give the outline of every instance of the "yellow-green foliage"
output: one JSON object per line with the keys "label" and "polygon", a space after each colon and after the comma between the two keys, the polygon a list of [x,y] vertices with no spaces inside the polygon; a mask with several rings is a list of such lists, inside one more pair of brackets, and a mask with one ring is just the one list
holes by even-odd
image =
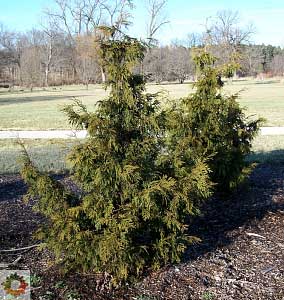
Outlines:
{"label": "yellow-green foliage", "polygon": [[195,85],[196,91],[187,97],[181,99],[176,107],[173,107],[169,115],[170,131],[169,140],[172,148],[179,149],[180,156],[188,149],[200,155],[209,157],[209,165],[212,171],[211,176],[212,181],[218,184],[218,187],[223,190],[233,188],[245,178],[248,173],[248,167],[245,161],[245,157],[250,151],[251,147],[251,143],[258,131],[261,120],[249,121],[245,116],[237,101],[238,94],[227,96],[222,94],[223,83],[221,77],[224,73],[226,74],[228,66],[218,67],[214,67],[215,59],[211,54],[201,50],[194,58],[199,74],[198,80]]}
{"label": "yellow-green foliage", "polygon": [[125,37],[124,39],[104,42],[101,46],[101,59],[104,68],[107,72],[110,97],[98,103],[96,111],[90,114],[80,102],[75,105],[65,107],[70,123],[88,129],[89,137],[84,143],[75,147],[69,156],[75,180],[82,190],[78,196],[48,176],[40,174],[26,155],[22,172],[23,177],[28,184],[30,196],[39,198],[38,208],[50,221],[42,228],[39,235],[63,262],[67,269],[110,273],[114,284],[138,276],[148,268],[157,269],[165,263],[179,261],[187,244],[197,239],[187,235],[187,226],[185,220],[188,216],[197,214],[200,202],[210,195],[211,184],[209,178],[209,171],[204,158],[197,156],[187,149],[181,158],[175,148],[168,147],[165,142],[166,130],[166,115],[161,109],[156,95],[146,94],[143,76],[132,75],[132,67],[143,59],[144,46],[136,40]]}

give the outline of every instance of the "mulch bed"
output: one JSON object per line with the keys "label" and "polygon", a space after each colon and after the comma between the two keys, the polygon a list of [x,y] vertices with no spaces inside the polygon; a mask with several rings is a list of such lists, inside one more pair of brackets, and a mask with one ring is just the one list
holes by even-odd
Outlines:
{"label": "mulch bed", "polygon": [[[138,283],[123,288],[109,291],[106,284],[99,275],[91,274],[75,274],[63,275],[58,267],[52,264],[53,259],[52,254],[46,250],[40,251],[35,248],[11,253],[0,253],[0,263],[11,263],[18,259],[15,268],[29,268],[32,274],[36,274],[41,277],[40,286],[34,289],[32,293],[33,299],[67,299],[68,291],[76,291],[80,294],[81,300],[102,299],[136,299],[143,300],[166,299],[189,300],[199,299],[204,300],[249,300],[284,300],[284,166],[263,164],[257,167],[251,176],[248,185],[243,187],[228,198],[222,200],[216,197],[211,199],[202,216],[193,221],[189,234],[200,236],[202,243],[190,247],[185,254],[182,262],[177,265],[167,266],[158,272],[149,274]],[[0,250],[23,247],[35,244],[32,235],[40,223],[45,221],[41,215],[32,211],[32,203],[25,205],[22,201],[26,188],[19,175],[0,176]],[[76,300],[74,295],[71,299]]]}

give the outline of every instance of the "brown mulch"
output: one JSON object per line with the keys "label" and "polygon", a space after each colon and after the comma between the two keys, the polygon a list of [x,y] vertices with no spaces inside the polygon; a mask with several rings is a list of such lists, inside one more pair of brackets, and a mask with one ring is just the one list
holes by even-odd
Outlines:
{"label": "brown mulch", "polygon": [[[33,290],[33,299],[66,299],[68,291],[77,291],[81,296],[80,300],[103,299],[134,299],[143,300],[166,299],[189,300],[216,300],[284,300],[284,165],[258,165],[250,178],[248,186],[243,187],[228,198],[222,200],[216,197],[209,202],[203,215],[195,220],[191,225],[190,234],[199,236],[202,240],[200,244],[191,246],[187,251],[182,262],[178,265],[168,266],[156,273],[149,274],[137,284],[120,289],[109,291],[100,277],[92,274],[79,274],[63,275],[58,268],[52,264],[53,258],[49,252],[33,249],[6,254],[0,253],[0,263],[10,263],[19,258],[16,268],[29,268],[32,274],[36,274],[41,277],[40,287]],[[23,247],[36,244],[31,235],[44,219],[38,214],[32,211],[32,204],[25,205],[21,199],[27,189],[18,175],[0,176],[0,250]]]}

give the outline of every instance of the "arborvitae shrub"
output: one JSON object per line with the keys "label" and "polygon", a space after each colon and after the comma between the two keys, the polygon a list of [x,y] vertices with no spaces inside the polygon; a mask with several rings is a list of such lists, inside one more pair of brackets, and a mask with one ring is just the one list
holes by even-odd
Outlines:
{"label": "arborvitae shrub", "polygon": [[236,187],[249,173],[250,169],[245,159],[251,148],[251,143],[258,131],[261,120],[250,121],[245,115],[238,102],[238,94],[228,96],[221,92],[224,84],[221,79],[222,75],[227,73],[231,65],[220,67],[213,66],[216,60],[212,55],[201,49],[194,58],[199,76],[195,86],[195,92],[180,100],[171,111],[170,116],[170,128],[169,141],[170,145],[182,154],[189,148],[199,156],[208,156],[208,163],[212,172],[211,177],[212,181],[217,184],[218,190],[227,191]]}
{"label": "arborvitae shrub", "polygon": [[48,219],[46,225],[39,230],[39,236],[56,255],[67,269],[97,272],[106,272],[111,275],[114,284],[138,276],[147,269],[156,269],[168,262],[178,262],[187,244],[196,240],[187,234],[186,218],[198,212],[199,203],[210,195],[211,184],[209,180],[208,168],[202,157],[193,156],[191,150],[186,149],[182,158],[177,155],[175,150],[168,149],[165,142],[165,115],[160,107],[157,95],[146,94],[143,77],[132,74],[132,67],[143,59],[144,46],[136,40],[125,37],[120,40],[108,41],[101,44],[101,59],[107,74],[110,96],[105,100],[99,102],[94,113],[89,113],[83,104],[72,105],[65,108],[71,124],[86,128],[90,136],[81,144],[76,146],[69,156],[75,180],[82,190],[78,196],[46,174],[40,174],[26,154],[22,174],[29,187],[29,197],[38,197],[38,208]]}

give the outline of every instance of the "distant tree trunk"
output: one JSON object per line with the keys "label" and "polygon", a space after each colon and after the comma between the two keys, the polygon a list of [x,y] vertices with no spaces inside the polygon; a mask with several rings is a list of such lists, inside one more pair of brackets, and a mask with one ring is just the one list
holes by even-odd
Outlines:
{"label": "distant tree trunk", "polygon": [[106,81],[106,77],[104,68],[102,66],[100,67],[101,71],[101,75],[102,83],[105,83]]}
{"label": "distant tree trunk", "polygon": [[23,82],[22,73],[21,63],[19,62],[17,63],[18,67],[19,81],[20,86],[23,86]]}
{"label": "distant tree trunk", "polygon": [[144,75],[144,66],[143,61],[141,61],[140,66],[140,74]]}
{"label": "distant tree trunk", "polygon": [[45,87],[48,87],[49,86],[48,81],[49,72],[49,68],[46,66],[45,71],[45,85],[44,83]]}
{"label": "distant tree trunk", "polygon": [[50,40],[48,51],[48,57],[47,61],[45,65],[45,86],[48,87],[49,85],[49,80],[48,82],[49,77],[51,61],[52,60],[53,52],[52,42]]}

